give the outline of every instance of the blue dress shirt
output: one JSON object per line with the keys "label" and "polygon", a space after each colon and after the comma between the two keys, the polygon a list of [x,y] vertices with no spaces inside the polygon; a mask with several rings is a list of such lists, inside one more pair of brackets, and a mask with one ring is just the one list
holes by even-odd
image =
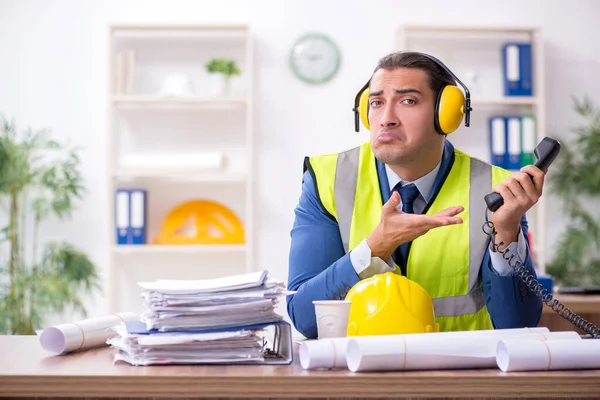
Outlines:
{"label": "blue dress shirt", "polygon": [[[315,338],[317,334],[316,318],[312,301],[339,298],[341,294],[345,293],[360,280],[355,259],[353,266],[352,254],[355,250],[345,253],[339,231],[338,224],[324,211],[316,194],[314,181],[307,170],[303,177],[302,191],[295,213],[295,219],[291,233],[291,243],[289,259],[288,289],[297,292],[287,297],[287,307],[288,313],[296,329],[307,338]],[[488,249],[481,264],[482,278],[488,311],[495,328],[513,328],[537,325],[541,316],[542,301],[529,290],[512,271],[500,255]],[[415,181],[420,190],[422,205],[415,201],[415,213],[424,208],[424,200],[441,187],[444,178],[454,159],[454,148],[450,142],[446,140],[442,159],[439,165],[426,178]],[[521,218],[521,227],[518,246],[520,255],[525,248],[525,258],[524,263],[529,271],[535,276],[535,272],[526,237],[528,228],[526,217]],[[380,188],[383,204],[390,198],[390,184],[400,179],[396,175],[388,177],[385,165],[377,161]],[[430,194],[422,194],[432,181]],[[517,243],[511,244],[513,252]]]}

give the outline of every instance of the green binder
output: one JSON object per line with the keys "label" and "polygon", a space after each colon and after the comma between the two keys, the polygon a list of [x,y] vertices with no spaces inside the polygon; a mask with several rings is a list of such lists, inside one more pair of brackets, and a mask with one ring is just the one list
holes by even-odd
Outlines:
{"label": "green binder", "polygon": [[536,131],[535,117],[532,115],[523,115],[521,118],[521,148],[520,163],[521,167],[528,165],[532,165],[536,162],[534,151],[537,143],[536,136],[537,138]]}

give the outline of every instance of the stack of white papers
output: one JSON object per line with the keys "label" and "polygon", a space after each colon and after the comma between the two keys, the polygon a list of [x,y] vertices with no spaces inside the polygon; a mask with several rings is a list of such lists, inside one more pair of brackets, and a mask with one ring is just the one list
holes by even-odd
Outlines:
{"label": "stack of white papers", "polygon": [[283,282],[267,279],[268,271],[259,272],[209,280],[182,281],[176,280],[166,280],[139,283],[143,289],[142,296],[146,311],[142,315],[142,319],[146,324],[148,330],[167,331],[175,331],[218,329],[276,322],[282,320],[282,316],[275,312],[279,296],[287,293]]}
{"label": "stack of white papers", "polygon": [[125,326],[112,328],[119,334],[107,342],[118,350],[114,361],[123,361],[133,365],[178,364],[238,364],[291,363],[291,331],[281,315],[275,312],[279,297],[289,293],[282,282],[268,278],[268,271],[254,273],[209,280],[186,281],[174,280],[163,280],[152,282],[141,282],[143,303],[145,308],[140,321],[127,322]]}
{"label": "stack of white papers", "polygon": [[117,328],[119,336],[109,339],[108,343],[119,350],[114,360],[121,360],[133,365],[178,364],[211,363],[250,362],[259,362],[264,361],[263,340],[259,335],[259,330],[253,329],[246,329],[222,332],[204,333],[173,333],[151,334],[130,334]]}

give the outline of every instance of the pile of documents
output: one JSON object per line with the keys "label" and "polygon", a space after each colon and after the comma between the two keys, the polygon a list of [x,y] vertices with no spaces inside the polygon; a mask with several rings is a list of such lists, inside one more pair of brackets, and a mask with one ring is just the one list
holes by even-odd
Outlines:
{"label": "pile of documents", "polygon": [[273,322],[283,319],[275,311],[279,297],[285,290],[283,283],[275,280],[269,280],[267,271],[208,280],[140,282],[146,311],[141,315],[148,329],[155,329],[159,331],[216,329]]}
{"label": "pile of documents", "polygon": [[283,362],[291,362],[291,345],[284,345],[286,354],[282,354],[282,335],[291,338],[291,328],[275,310],[280,296],[288,294],[282,282],[268,278],[268,271],[253,273],[208,280],[163,280],[152,282],[141,282],[144,310],[140,321],[129,322],[123,327],[116,327],[117,336],[109,340],[109,344],[118,349],[116,359],[135,365],[170,364],[240,363],[264,363],[268,357]]}

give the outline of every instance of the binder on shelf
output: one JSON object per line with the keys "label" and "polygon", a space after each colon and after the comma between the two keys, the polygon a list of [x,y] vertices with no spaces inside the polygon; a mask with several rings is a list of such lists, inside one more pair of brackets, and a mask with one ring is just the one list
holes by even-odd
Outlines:
{"label": "binder on shelf", "polygon": [[521,153],[520,166],[523,167],[527,165],[533,165],[535,162],[535,157],[534,152],[536,145],[536,136],[535,117],[532,115],[523,115],[521,121]]}
{"label": "binder on shelf", "polygon": [[115,218],[115,226],[116,230],[117,244],[121,245],[146,244],[146,224],[147,194],[145,190],[137,189],[119,189],[116,191]]}
{"label": "binder on shelf", "polygon": [[512,116],[506,118],[507,138],[507,146],[508,152],[507,163],[505,168],[509,170],[519,170],[521,166],[521,116]]}
{"label": "binder on shelf", "polygon": [[146,195],[146,190],[136,189],[130,191],[131,235],[131,244],[137,245],[146,244],[146,210],[147,206]]}
{"label": "binder on shelf", "polygon": [[502,116],[493,116],[489,118],[490,130],[490,154],[491,164],[504,168],[506,168],[507,162],[507,138],[506,119]]}
{"label": "binder on shelf", "polygon": [[130,231],[130,194],[128,190],[120,189],[116,190],[115,209],[115,223],[117,244],[121,245],[128,244],[128,240]]}
{"label": "binder on shelf", "polygon": [[533,90],[532,52],[531,43],[517,43],[509,42],[504,45],[502,49],[502,55],[504,82],[504,94],[507,96],[533,96]]}

